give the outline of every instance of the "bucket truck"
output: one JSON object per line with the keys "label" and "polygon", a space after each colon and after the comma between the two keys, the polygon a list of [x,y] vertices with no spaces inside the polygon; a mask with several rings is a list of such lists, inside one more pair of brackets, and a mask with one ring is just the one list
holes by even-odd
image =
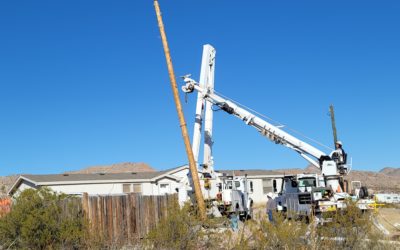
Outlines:
{"label": "bucket truck", "polygon": [[[197,162],[199,149],[202,118],[205,104],[207,106],[208,114],[212,113],[210,107],[215,106],[229,114],[241,120],[247,125],[253,128],[265,137],[275,143],[286,147],[292,150],[321,170],[321,174],[289,176],[285,176],[279,197],[277,199],[279,205],[289,216],[292,212],[297,215],[302,214],[307,216],[313,213],[321,214],[321,212],[330,211],[345,207],[344,199],[349,195],[343,191],[343,176],[347,174],[350,169],[345,160],[343,161],[347,157],[335,157],[335,152],[328,154],[309,144],[293,136],[282,129],[266,121],[253,112],[214,92],[213,73],[214,73],[215,51],[210,45],[206,45],[203,54],[202,69],[199,83],[187,75],[183,77],[185,84],[182,88],[183,92],[190,93],[197,91],[198,95],[196,111],[196,120],[193,143],[193,149]],[[219,195],[226,186],[222,185],[213,169],[213,163],[211,155],[211,148],[212,143],[211,134],[211,128],[206,126],[206,136],[205,143],[210,151],[205,151],[207,156],[203,165],[203,175],[207,180],[203,183],[202,187],[209,187],[209,191],[216,190],[209,198],[213,198],[215,194]],[[207,121],[212,122],[212,117]],[[207,195],[207,191],[202,193]],[[247,201],[241,201],[243,204]]]}
{"label": "bucket truck", "polygon": [[[204,198],[208,203],[209,207],[216,208],[211,210],[215,217],[220,214],[228,215],[231,213],[237,213],[241,219],[246,219],[251,217],[252,213],[251,208],[252,202],[249,197],[247,177],[227,176],[214,171],[214,163],[212,155],[212,148],[213,144],[212,135],[213,116],[212,103],[207,102],[200,91],[197,98],[195,121],[193,133],[192,149],[197,167],[202,169],[198,169],[201,189]],[[203,51],[199,86],[205,89],[214,89],[215,49],[210,45],[203,45]],[[201,141],[201,136],[203,129],[204,122],[204,136],[203,159],[203,163],[199,165],[199,156]],[[184,78],[190,77],[186,75]],[[216,209],[219,212],[215,213]],[[190,174],[189,179],[191,183]]]}

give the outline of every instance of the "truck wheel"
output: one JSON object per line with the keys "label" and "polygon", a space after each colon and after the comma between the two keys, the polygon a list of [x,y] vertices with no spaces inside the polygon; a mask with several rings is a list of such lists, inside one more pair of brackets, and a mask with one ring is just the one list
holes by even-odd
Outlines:
{"label": "truck wheel", "polygon": [[368,191],[367,187],[364,186],[360,188],[359,194],[359,198],[364,199],[362,198],[367,198],[368,196]]}
{"label": "truck wheel", "polygon": [[247,221],[245,220],[250,220],[251,218],[251,214],[246,212],[244,214],[240,215],[240,220],[243,222]]}

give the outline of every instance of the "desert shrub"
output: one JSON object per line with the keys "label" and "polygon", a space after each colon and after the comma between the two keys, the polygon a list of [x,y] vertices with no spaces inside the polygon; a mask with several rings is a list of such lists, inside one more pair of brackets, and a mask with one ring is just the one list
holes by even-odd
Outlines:
{"label": "desert shrub", "polygon": [[362,210],[358,209],[354,202],[348,201],[346,209],[336,211],[336,212],[330,215],[332,222],[326,224],[327,225],[316,228],[314,236],[314,244],[319,245],[324,249],[364,249],[368,248],[373,249],[390,249],[390,245],[385,245],[378,240],[383,239],[381,234],[374,226],[372,221],[374,214],[371,212],[363,212]]}
{"label": "desert shrub", "polygon": [[274,213],[274,223],[269,222],[266,216],[261,217],[254,221],[248,221],[247,225],[250,231],[250,235],[245,241],[241,240],[240,245],[239,243],[240,248],[253,249],[297,249],[302,247],[305,243],[304,236],[306,232],[307,225],[304,221],[286,220],[285,217],[278,213]]}
{"label": "desert shrub", "polygon": [[147,249],[195,249],[200,236],[201,226],[201,222],[196,215],[193,214],[189,205],[186,205],[181,209],[176,201],[171,201],[168,205],[168,209],[169,213],[163,218],[159,222],[156,228],[149,232],[145,245]]}
{"label": "desert shrub", "polygon": [[72,249],[84,246],[87,234],[87,224],[84,219],[80,210],[74,209],[70,205],[63,208],[59,205],[66,197],[66,195],[60,195],[45,188],[42,188],[38,190],[28,189],[20,193],[14,202],[10,213],[0,219],[0,245],[4,248],[18,249],[22,248],[27,249],[52,249],[65,248]]}
{"label": "desert shrub", "polygon": [[181,208],[175,199],[168,204],[168,214],[160,220],[156,228],[149,232],[143,247],[147,249],[213,249],[220,244],[224,237],[222,236],[225,234],[227,222],[226,218],[209,218],[203,221],[194,213],[195,209],[188,204],[187,204]]}
{"label": "desert shrub", "polygon": [[369,249],[395,249],[396,245],[388,244],[380,241],[383,237],[376,229],[372,223],[373,213],[365,213],[356,207],[354,203],[349,202],[347,209],[324,215],[332,219],[332,221],[324,224],[316,224],[316,220],[312,217],[308,220],[288,220],[276,212],[274,216],[275,223],[270,223],[265,216],[259,216],[245,223],[243,229],[239,234],[234,243],[230,248],[235,249]]}

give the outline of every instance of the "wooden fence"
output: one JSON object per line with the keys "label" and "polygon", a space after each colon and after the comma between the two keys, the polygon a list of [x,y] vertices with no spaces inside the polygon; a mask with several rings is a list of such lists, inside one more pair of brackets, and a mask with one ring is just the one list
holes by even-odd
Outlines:
{"label": "wooden fence", "polygon": [[132,193],[120,195],[96,195],[96,196],[84,194],[82,198],[82,208],[85,215],[90,222],[91,230],[110,243],[123,244],[128,244],[146,236],[150,230],[154,228],[159,220],[163,217],[167,215],[168,205],[171,202],[177,201],[177,195],[153,196],[144,196]]}
{"label": "wooden fence", "polygon": [[[151,196],[144,196],[133,193],[117,195],[89,195],[85,192],[82,197],[69,197],[60,201],[59,205],[63,211],[62,216],[84,216],[88,219],[91,231],[100,239],[104,240],[110,244],[121,245],[133,243],[139,239],[144,238],[157,224],[160,219],[167,215],[169,204],[178,200],[177,195]],[[0,217],[11,210],[12,203],[10,198],[0,198]]]}

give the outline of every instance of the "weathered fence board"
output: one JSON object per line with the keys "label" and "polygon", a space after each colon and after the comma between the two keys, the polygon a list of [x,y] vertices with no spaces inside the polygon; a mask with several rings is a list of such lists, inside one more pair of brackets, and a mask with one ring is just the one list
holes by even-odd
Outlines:
{"label": "weathered fence board", "polygon": [[82,197],[81,206],[87,219],[89,220],[92,232],[95,232],[100,237],[112,243],[119,244],[124,244],[131,243],[138,239],[145,237],[151,229],[155,228],[160,219],[167,215],[168,202],[172,200],[177,200],[177,195],[153,196],[144,196],[132,193],[127,194],[107,196],[103,195],[90,196],[85,193]]}

